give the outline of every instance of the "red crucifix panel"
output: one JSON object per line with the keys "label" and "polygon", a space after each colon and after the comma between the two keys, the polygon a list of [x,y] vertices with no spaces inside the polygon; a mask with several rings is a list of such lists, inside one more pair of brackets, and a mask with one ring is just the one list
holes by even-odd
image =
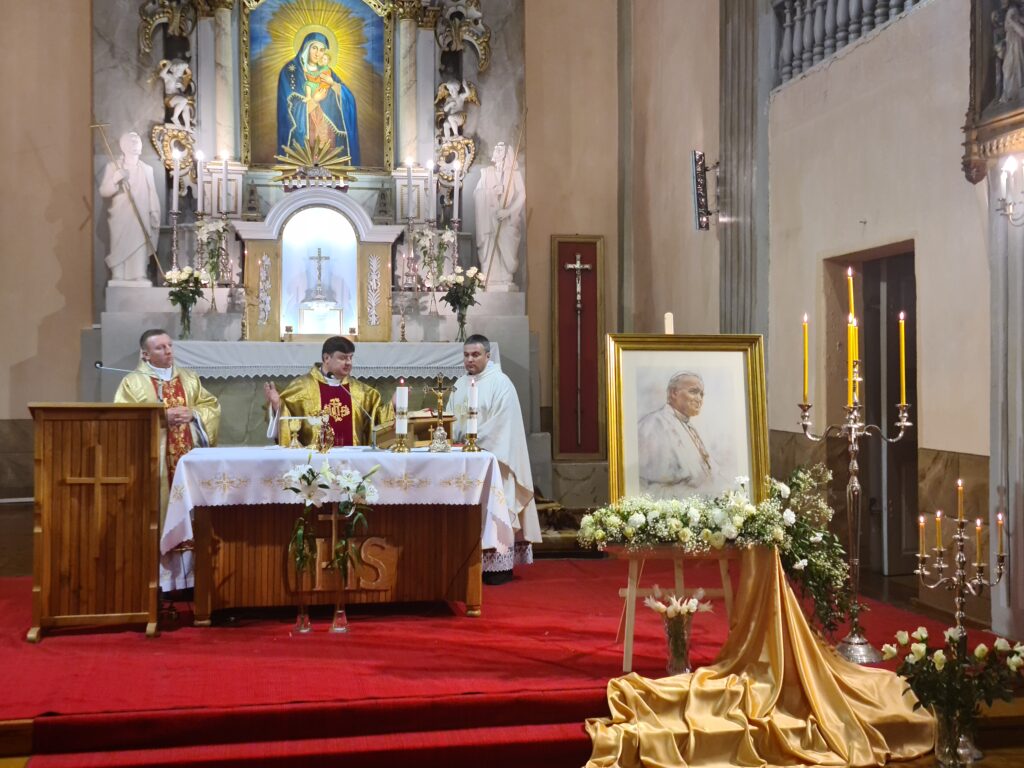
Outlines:
{"label": "red crucifix panel", "polygon": [[553,403],[555,459],[603,459],[606,454],[603,351],[604,321],[603,288],[603,236],[557,235],[552,237],[553,335]]}

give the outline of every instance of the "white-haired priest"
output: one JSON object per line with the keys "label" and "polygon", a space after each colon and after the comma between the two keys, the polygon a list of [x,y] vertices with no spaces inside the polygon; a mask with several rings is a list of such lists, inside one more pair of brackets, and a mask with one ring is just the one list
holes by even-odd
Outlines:
{"label": "white-haired priest", "polygon": [[453,430],[455,440],[464,440],[471,381],[475,381],[478,397],[478,445],[496,456],[499,462],[506,501],[512,513],[515,530],[515,548],[504,553],[488,549],[483,552],[483,581],[488,584],[501,584],[513,579],[513,566],[533,563],[532,544],[541,542],[541,536],[524,424],[518,396],[510,379],[490,357],[490,342],[484,335],[473,334],[464,342],[464,365],[466,373],[457,379],[447,408],[456,418]]}

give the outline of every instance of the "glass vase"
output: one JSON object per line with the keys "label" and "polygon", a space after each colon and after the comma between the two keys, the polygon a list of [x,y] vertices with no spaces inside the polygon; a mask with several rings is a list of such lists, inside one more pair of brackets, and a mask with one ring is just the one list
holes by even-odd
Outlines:
{"label": "glass vase", "polygon": [[955,713],[949,713],[936,709],[932,709],[936,720],[934,753],[936,765],[956,768],[959,764],[958,756],[959,736],[959,731]]}
{"label": "glass vase", "polygon": [[343,596],[339,595],[335,605],[334,615],[329,632],[335,634],[348,633],[348,624],[345,604]]}
{"label": "glass vase", "polygon": [[465,309],[457,311],[458,332],[456,341],[465,342],[467,337],[466,332],[467,313]]}
{"label": "glass vase", "polygon": [[692,615],[690,613],[671,617],[666,616],[664,620],[667,644],[667,660],[666,671],[670,676],[690,672],[689,650]]}
{"label": "glass vase", "polygon": [[189,339],[191,334],[191,307],[184,305],[180,305],[180,317],[181,329],[179,338],[184,339]]}
{"label": "glass vase", "polygon": [[301,636],[311,633],[312,627],[308,607],[304,598],[299,603],[296,622],[291,632],[291,636]]}

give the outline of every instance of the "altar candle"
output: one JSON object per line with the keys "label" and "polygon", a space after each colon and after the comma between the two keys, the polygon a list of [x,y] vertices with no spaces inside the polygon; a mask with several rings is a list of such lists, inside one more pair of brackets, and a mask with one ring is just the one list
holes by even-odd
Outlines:
{"label": "altar candle", "polygon": [[460,207],[461,163],[457,159],[453,164],[454,171],[453,186],[453,211],[452,218],[456,220],[460,220]]}
{"label": "altar candle", "polygon": [[[853,348],[854,359],[859,362],[861,361],[859,346],[859,325],[856,317],[854,317],[852,322],[853,330]],[[861,382],[855,379],[855,394],[858,401],[861,399]],[[857,374],[858,378],[862,378],[863,372],[861,366],[858,366]]]}
{"label": "altar candle", "polygon": [[1000,195],[1001,199],[1005,201],[1007,194],[1007,187],[1008,173],[1005,169],[1000,172],[1000,187],[1001,193]]}
{"label": "altar candle", "polygon": [[976,519],[976,562],[979,566],[983,562],[982,541],[981,535],[982,531],[982,520],[979,518]]}
{"label": "altar candle", "polygon": [[1004,517],[1002,512],[997,514],[997,526],[998,548],[998,553],[1001,557],[1004,553],[1004,542],[1003,533]]}
{"label": "altar candle", "polygon": [[848,302],[849,304],[849,315],[855,316],[854,291],[854,287],[852,267],[849,267],[847,271]]}
{"label": "altar candle", "polygon": [[963,502],[964,498],[964,491],[962,479],[957,479],[957,517],[958,521],[964,520],[964,506]]}
{"label": "altar candle", "polygon": [[899,359],[900,381],[900,405],[906,405],[906,376],[905,353],[905,313],[900,311],[899,318]]}
{"label": "altar candle", "polygon": [[937,547],[940,551],[942,548],[942,518],[943,514],[941,510],[937,510],[935,515],[936,525],[936,539]]}
{"label": "altar candle", "polygon": [[412,172],[413,160],[410,156],[405,162],[406,166],[407,196],[406,204],[407,210],[407,218],[413,218],[413,183]]}
{"label": "altar candle", "polygon": [[854,353],[853,346],[854,342],[853,333],[853,318],[851,314],[848,321],[848,336],[847,340],[848,362],[847,401],[847,407],[853,407],[853,396],[854,388],[853,367]]}
{"label": "altar candle", "polygon": [[432,159],[427,162],[428,177],[427,190],[428,197],[427,208],[427,216],[433,222],[436,218],[436,195],[434,169],[434,161]]}
{"label": "altar candle", "polygon": [[181,151],[176,149],[172,151],[173,163],[171,205],[171,213],[178,213],[179,199],[180,169]]}
{"label": "altar candle", "polygon": [[396,410],[406,411],[408,408],[408,403],[409,387],[405,385],[405,380],[401,377],[399,384],[396,388]]}
{"label": "altar candle", "polygon": [[674,316],[672,312],[666,312],[664,315],[664,331],[665,335],[674,335]]}
{"label": "altar candle", "polygon": [[220,204],[221,213],[227,214],[227,202],[228,168],[229,159],[225,156],[223,159],[221,191],[221,206]]}
{"label": "altar candle", "polygon": [[197,213],[203,213],[204,196],[203,173],[203,164],[204,154],[200,149],[195,152],[197,179]]}
{"label": "altar candle", "polygon": [[803,316],[802,328],[803,348],[803,398],[802,402],[806,405],[809,401],[809,352],[808,329],[808,316],[805,312]]}
{"label": "altar candle", "polygon": [[396,435],[406,435],[408,432],[408,416],[396,416],[395,427]]}
{"label": "altar candle", "polygon": [[468,399],[468,407],[474,410],[478,408],[479,392],[475,378],[476,377],[471,377],[470,379]]}
{"label": "altar candle", "polygon": [[919,551],[922,556],[925,555],[925,517],[923,514],[919,516]]}

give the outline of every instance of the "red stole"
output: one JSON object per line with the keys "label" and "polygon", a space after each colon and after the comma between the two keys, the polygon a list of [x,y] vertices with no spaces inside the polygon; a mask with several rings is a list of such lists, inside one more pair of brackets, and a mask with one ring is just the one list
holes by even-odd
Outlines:
{"label": "red stole", "polygon": [[346,386],[332,386],[319,381],[321,409],[328,409],[331,427],[334,433],[334,446],[354,446],[354,430],[351,393]]}
{"label": "red stole", "polygon": [[[173,480],[174,473],[179,459],[194,447],[190,423],[167,427],[167,446],[166,457],[169,482]],[[158,396],[166,407],[187,406],[186,396],[180,378],[176,377],[167,382],[150,377]]]}

